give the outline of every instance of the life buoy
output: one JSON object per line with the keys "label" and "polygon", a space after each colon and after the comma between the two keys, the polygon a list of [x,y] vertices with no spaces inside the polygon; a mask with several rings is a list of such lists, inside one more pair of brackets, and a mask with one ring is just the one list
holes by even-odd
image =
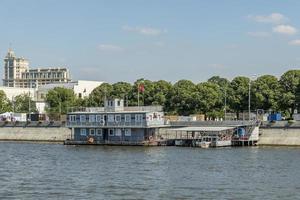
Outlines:
{"label": "life buoy", "polygon": [[87,141],[89,144],[93,144],[94,142],[94,138],[92,137],[88,137]]}

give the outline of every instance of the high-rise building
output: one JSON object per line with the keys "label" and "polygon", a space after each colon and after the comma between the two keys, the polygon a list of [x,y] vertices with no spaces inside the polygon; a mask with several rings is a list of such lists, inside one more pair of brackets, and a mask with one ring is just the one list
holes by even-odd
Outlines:
{"label": "high-rise building", "polygon": [[4,60],[4,71],[3,86],[9,87],[32,88],[51,83],[58,83],[67,82],[71,81],[70,76],[69,70],[67,68],[63,67],[40,68],[34,69],[29,69],[29,61],[22,57],[18,58],[12,50],[13,49],[9,49],[7,54]]}

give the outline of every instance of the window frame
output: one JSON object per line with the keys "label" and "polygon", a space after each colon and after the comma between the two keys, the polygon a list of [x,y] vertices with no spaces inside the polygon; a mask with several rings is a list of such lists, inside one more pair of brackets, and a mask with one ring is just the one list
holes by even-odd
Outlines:
{"label": "window frame", "polygon": [[[95,131],[96,135],[97,136],[98,136],[102,137],[103,135],[103,129],[98,129],[100,128],[96,129],[96,133]],[[99,134],[99,132],[100,132],[100,133]]]}
{"label": "window frame", "polygon": [[[95,129],[91,128],[90,130],[89,128],[89,135],[91,136],[95,136]],[[93,134],[91,133],[93,130],[94,133]]]}
{"label": "window frame", "polygon": [[[114,129],[108,129],[108,134],[110,137],[115,136],[115,132]],[[111,132],[112,130],[112,134]]]}
{"label": "window frame", "polygon": [[131,114],[125,114],[125,118],[124,116],[125,119],[125,122],[131,122]]}
{"label": "window frame", "polygon": [[81,128],[80,131],[80,135],[82,136],[86,136],[86,132],[87,132],[85,128]]}
{"label": "window frame", "polygon": [[[80,122],[86,122],[86,115],[80,115]],[[83,121],[83,119],[84,119],[84,120]]]}
{"label": "window frame", "polygon": [[131,129],[130,128],[126,128],[124,131],[124,136],[129,137],[131,137],[132,133]]}

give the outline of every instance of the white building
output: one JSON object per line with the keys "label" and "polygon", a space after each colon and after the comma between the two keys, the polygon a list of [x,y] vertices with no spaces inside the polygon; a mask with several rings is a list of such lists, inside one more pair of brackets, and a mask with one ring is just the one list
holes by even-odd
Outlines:
{"label": "white building", "polygon": [[44,112],[45,110],[46,105],[47,107],[45,100],[47,94],[49,90],[51,90],[57,87],[67,88],[68,89],[72,89],[77,97],[82,98],[88,97],[93,90],[97,87],[101,85],[103,82],[97,81],[93,81],[77,80],[79,81],[74,81],[66,83],[54,83],[40,86],[37,90],[35,95],[36,99],[35,99],[37,107],[40,112]]}
{"label": "white building", "polygon": [[24,95],[24,94],[28,95],[29,94],[31,98],[35,100],[36,98],[36,93],[37,89],[35,88],[18,88],[10,87],[0,86],[0,90],[4,91],[4,92],[9,100],[12,101],[13,101],[16,96],[20,95]]}

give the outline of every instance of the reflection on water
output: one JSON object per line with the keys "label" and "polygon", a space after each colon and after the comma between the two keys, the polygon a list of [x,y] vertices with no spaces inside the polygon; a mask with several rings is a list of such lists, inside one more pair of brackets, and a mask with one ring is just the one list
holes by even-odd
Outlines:
{"label": "reflection on water", "polygon": [[169,147],[118,147],[84,146],[66,146],[54,144],[4,143],[0,143],[0,199],[7,199],[206,199],[298,199],[300,194],[300,148],[275,148],[271,147],[265,148],[231,148],[209,149]]}

